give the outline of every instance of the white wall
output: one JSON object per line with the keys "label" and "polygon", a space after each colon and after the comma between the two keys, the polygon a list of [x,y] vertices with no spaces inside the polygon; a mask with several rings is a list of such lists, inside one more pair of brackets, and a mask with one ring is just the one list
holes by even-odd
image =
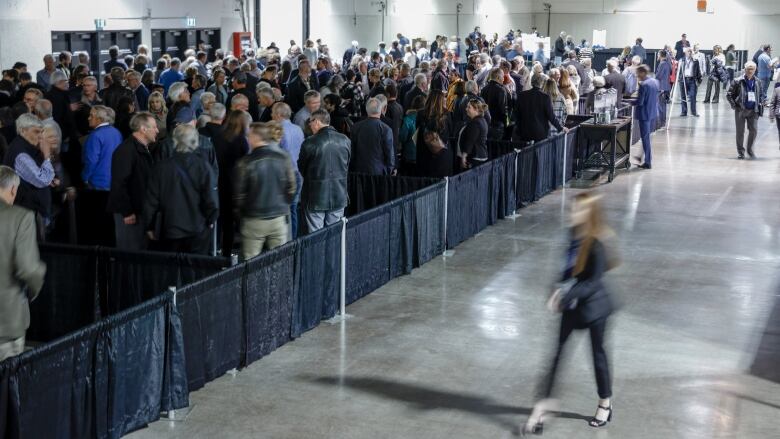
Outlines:
{"label": "white wall", "polygon": [[[106,30],[141,30],[141,20],[119,20],[110,18],[140,17],[146,14],[146,9],[151,8],[153,17],[181,17],[189,15],[196,18],[197,28],[221,28],[222,47],[229,47],[229,40],[232,32],[243,30],[238,14],[233,11],[236,7],[236,0],[211,0],[207,1],[175,0],[0,0],[0,68],[4,69],[9,68],[15,61],[25,61],[32,72],[42,68],[42,58],[44,54],[51,52],[51,31],[61,31],[94,30],[94,18],[103,18],[107,20]],[[152,20],[152,28],[184,28],[184,20],[174,19]]]}
{"label": "white wall", "polygon": [[[607,29],[607,43],[611,48],[631,44],[637,36],[642,36],[646,47],[653,48],[677,41],[682,32],[687,32],[691,40],[709,48],[715,44],[735,44],[740,48],[754,49],[766,41],[780,47],[780,33],[774,31],[780,15],[780,0],[708,0],[709,13],[697,13],[695,0],[389,0],[383,37],[378,3],[369,0],[312,0],[311,38],[322,38],[330,45],[334,54],[341,54],[352,39],[357,39],[363,47],[374,48],[379,40],[391,41],[398,31],[409,37],[423,36],[430,39],[437,34],[453,35],[456,31],[455,20],[456,5],[461,2],[463,6],[460,18],[460,36],[464,36],[476,25],[480,25],[483,32],[505,34],[509,28],[528,30],[534,24],[544,33],[547,27],[547,18],[543,4],[552,3],[551,31],[554,35],[563,29],[577,38],[591,39],[593,29]],[[263,30],[264,40],[275,38]]]}

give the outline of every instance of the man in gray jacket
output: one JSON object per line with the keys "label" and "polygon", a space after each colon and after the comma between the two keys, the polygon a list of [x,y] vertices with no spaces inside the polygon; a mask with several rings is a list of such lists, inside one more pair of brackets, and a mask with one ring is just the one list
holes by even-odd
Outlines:
{"label": "man in gray jacket", "polygon": [[3,250],[0,254],[0,361],[19,354],[24,350],[25,334],[30,322],[29,303],[37,296],[43,285],[46,267],[40,259],[37,245],[35,215],[32,211],[13,205],[21,180],[10,167],[0,165],[0,246]]}
{"label": "man in gray jacket", "polygon": [[757,67],[751,60],[745,64],[744,76],[733,83],[727,94],[727,98],[731,108],[735,111],[736,131],[736,139],[738,155],[738,159],[744,159],[745,150],[744,143],[744,134],[746,124],[748,129],[747,153],[751,159],[756,157],[753,151],[753,145],[757,135],[757,121],[762,116],[766,98],[761,80],[755,76]]}

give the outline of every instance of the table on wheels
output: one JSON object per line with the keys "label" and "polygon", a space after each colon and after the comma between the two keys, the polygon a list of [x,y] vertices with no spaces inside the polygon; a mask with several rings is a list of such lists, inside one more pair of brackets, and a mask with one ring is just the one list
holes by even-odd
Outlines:
{"label": "table on wheels", "polygon": [[584,169],[600,168],[608,171],[610,183],[614,178],[615,169],[622,165],[630,167],[629,158],[630,154],[632,118],[628,117],[621,117],[607,124],[597,124],[590,122],[585,122],[579,125],[578,132],[576,163],[577,177],[580,178]]}

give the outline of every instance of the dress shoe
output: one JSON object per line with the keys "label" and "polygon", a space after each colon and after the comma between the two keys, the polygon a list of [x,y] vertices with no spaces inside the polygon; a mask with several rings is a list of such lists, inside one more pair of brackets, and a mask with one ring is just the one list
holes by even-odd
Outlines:
{"label": "dress shoe", "polygon": [[646,163],[639,166],[639,167],[643,169],[648,169],[646,170],[652,169],[651,165]]}
{"label": "dress shoe", "polygon": [[681,114],[680,117],[687,117],[687,114]]}
{"label": "dress shoe", "polygon": [[751,159],[755,159],[756,157],[757,156],[753,153],[750,153],[749,151],[748,155],[750,158]]}
{"label": "dress shoe", "polygon": [[708,104],[711,102],[708,100],[704,100],[703,102],[704,104]]}
{"label": "dress shoe", "polygon": [[738,157],[739,160],[743,160],[745,158],[743,154],[739,154]]}
{"label": "dress shoe", "polygon": [[694,117],[699,117],[701,116],[697,113],[693,114]]}

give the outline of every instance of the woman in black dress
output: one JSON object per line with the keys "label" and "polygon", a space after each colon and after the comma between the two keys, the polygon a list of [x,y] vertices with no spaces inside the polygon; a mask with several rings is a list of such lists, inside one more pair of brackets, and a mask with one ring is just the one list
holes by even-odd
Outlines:
{"label": "woman in black dress", "polygon": [[418,130],[417,140],[416,161],[420,176],[429,177],[446,177],[453,175],[453,160],[454,156],[450,144],[450,140],[453,135],[451,114],[446,110],[446,95],[440,90],[431,90],[423,110],[417,113],[416,126]]}

